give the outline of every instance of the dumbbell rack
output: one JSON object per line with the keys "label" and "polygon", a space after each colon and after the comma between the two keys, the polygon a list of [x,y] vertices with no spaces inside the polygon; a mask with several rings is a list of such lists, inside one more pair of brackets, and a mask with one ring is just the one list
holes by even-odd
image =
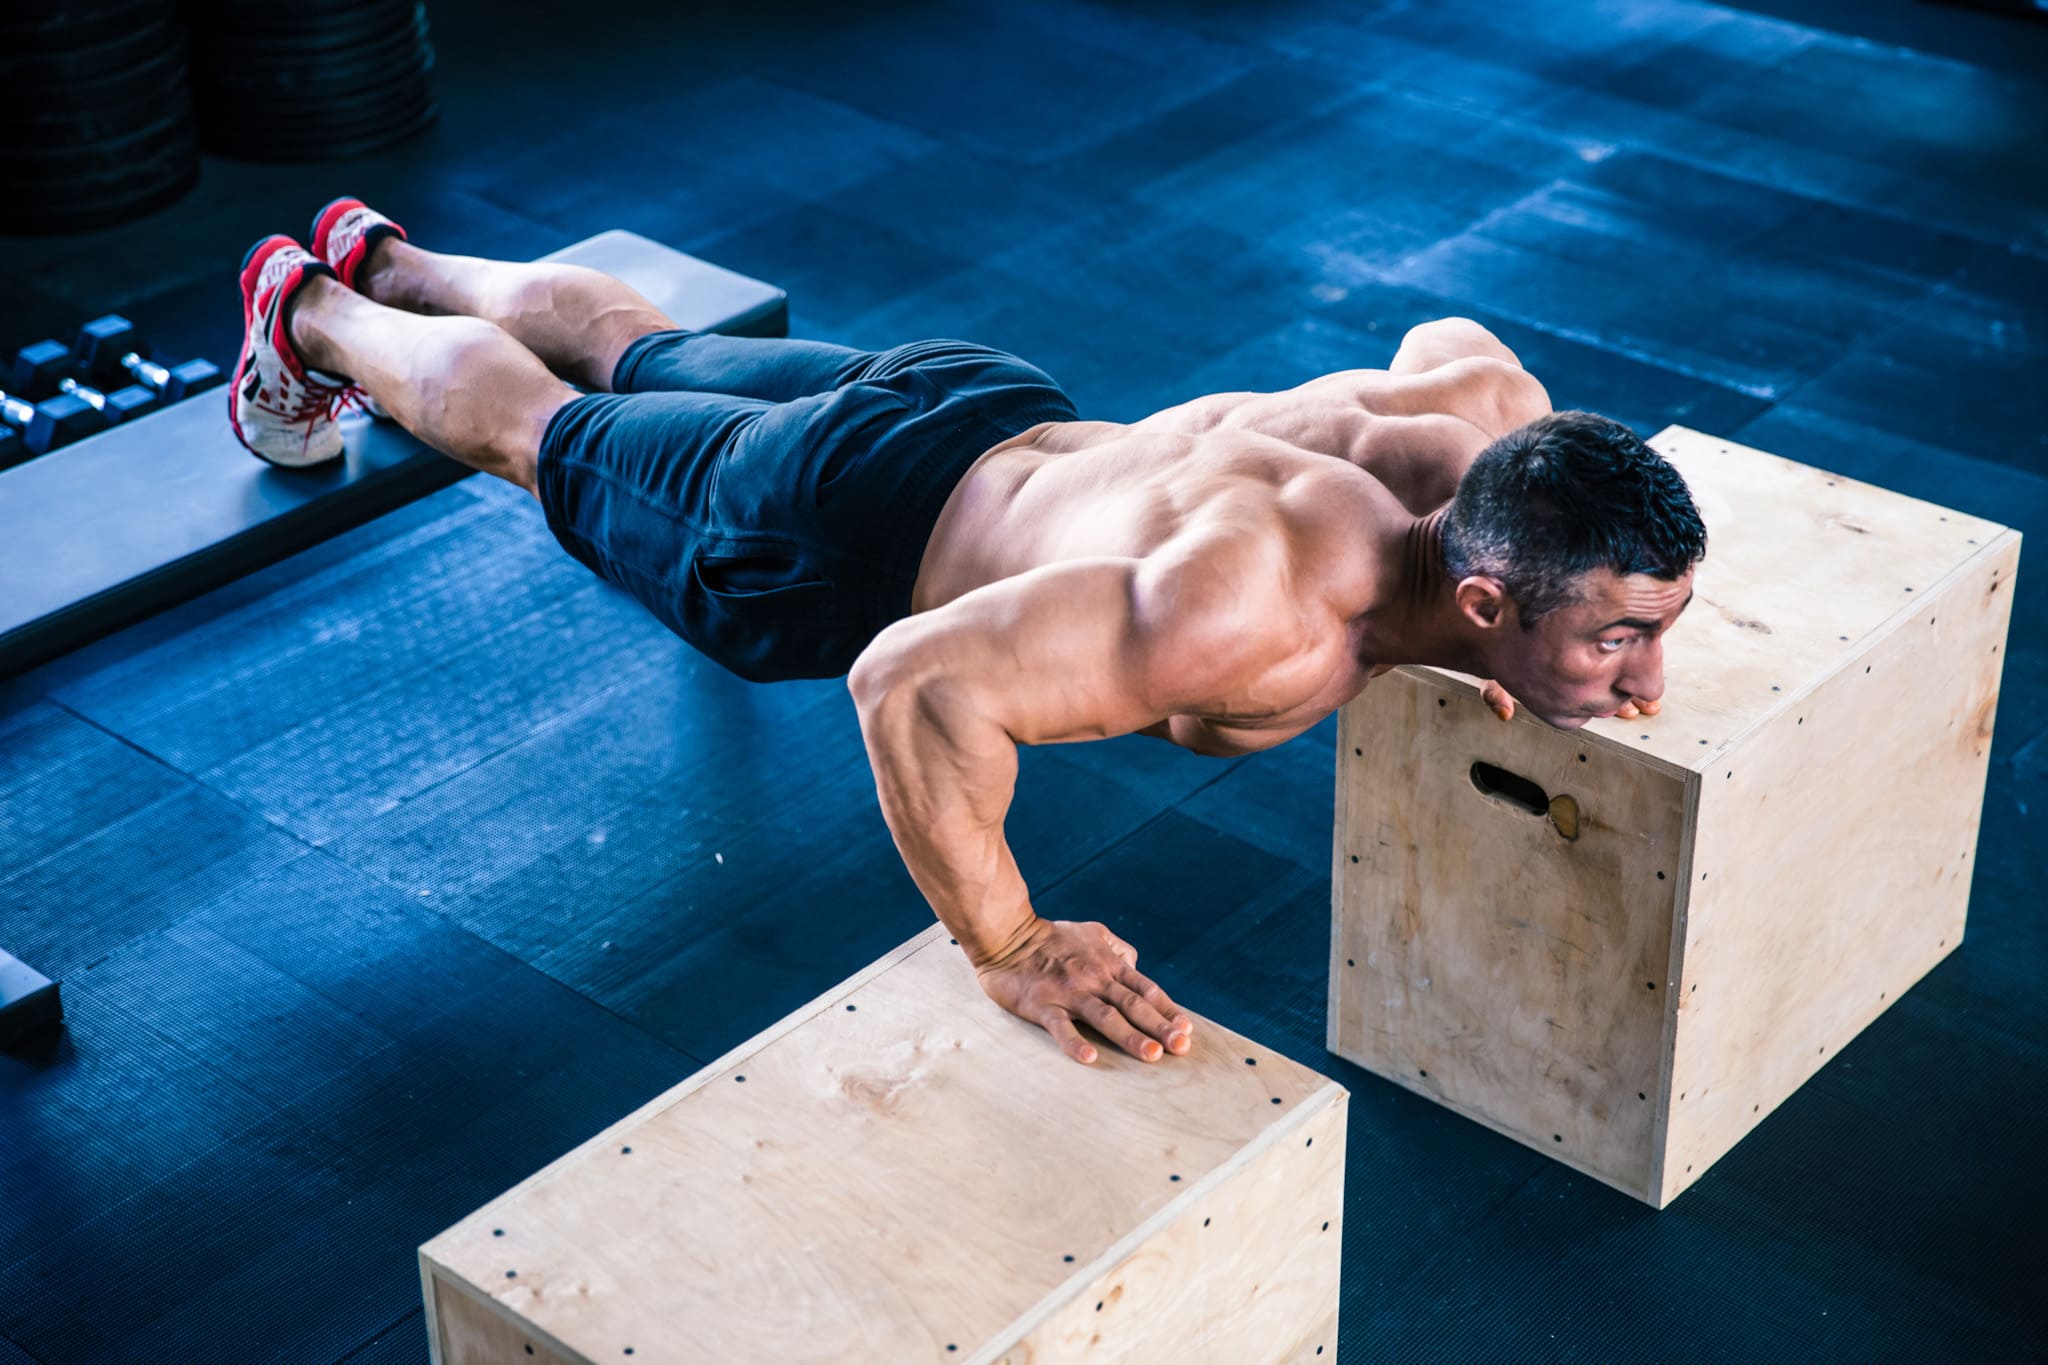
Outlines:
{"label": "dumbbell rack", "polygon": [[[472,472],[386,421],[350,426],[345,457],[309,470],[281,470],[256,459],[236,441],[228,424],[226,389],[217,387],[0,473],[0,677],[10,676],[446,487]],[[600,268],[626,281],[688,329],[759,337],[787,334],[785,292],[617,229],[587,239],[541,259]]]}

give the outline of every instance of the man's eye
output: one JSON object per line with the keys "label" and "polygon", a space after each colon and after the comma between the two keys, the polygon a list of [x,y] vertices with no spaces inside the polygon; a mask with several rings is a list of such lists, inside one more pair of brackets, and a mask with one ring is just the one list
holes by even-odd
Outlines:
{"label": "man's eye", "polygon": [[1603,639],[1597,643],[1602,652],[1611,653],[1618,651],[1626,642],[1626,636],[1621,638]]}

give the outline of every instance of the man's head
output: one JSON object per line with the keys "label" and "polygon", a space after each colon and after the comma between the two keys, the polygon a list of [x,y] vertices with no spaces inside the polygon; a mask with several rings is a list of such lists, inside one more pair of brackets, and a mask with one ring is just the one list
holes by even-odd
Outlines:
{"label": "man's head", "polygon": [[1546,415],[1497,439],[1478,456],[1463,478],[1441,526],[1445,565],[1462,617],[1477,630],[1490,674],[1533,713],[1557,727],[1576,728],[1634,698],[1656,700],[1663,689],[1661,637],[1690,599],[1693,565],[1706,553],[1706,530],[1679,473],[1622,424],[1587,412],[1565,411]]}

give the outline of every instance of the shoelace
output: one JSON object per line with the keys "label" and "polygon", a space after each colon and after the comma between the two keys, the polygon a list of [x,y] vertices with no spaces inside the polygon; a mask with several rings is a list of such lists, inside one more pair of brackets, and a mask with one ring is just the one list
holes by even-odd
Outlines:
{"label": "shoelace", "polygon": [[305,440],[310,440],[313,429],[322,420],[337,420],[341,413],[350,410],[366,411],[362,402],[365,391],[354,385],[329,385],[307,381],[301,384],[298,399],[288,408],[274,403],[258,402],[256,406],[280,418],[287,424],[303,430]]}

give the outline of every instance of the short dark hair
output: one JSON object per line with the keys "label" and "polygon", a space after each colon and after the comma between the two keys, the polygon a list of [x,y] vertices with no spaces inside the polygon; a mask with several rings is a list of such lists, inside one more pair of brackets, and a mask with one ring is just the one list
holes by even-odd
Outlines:
{"label": "short dark hair", "polygon": [[1499,579],[1517,605],[1524,628],[1576,599],[1576,579],[1602,566],[1619,575],[1646,574],[1675,581],[1705,555],[1706,531],[1686,484],[1677,471],[1624,424],[1582,410],[1549,413],[1488,444],[1462,477],[1441,529],[1446,567],[1453,581],[1478,573]]}

